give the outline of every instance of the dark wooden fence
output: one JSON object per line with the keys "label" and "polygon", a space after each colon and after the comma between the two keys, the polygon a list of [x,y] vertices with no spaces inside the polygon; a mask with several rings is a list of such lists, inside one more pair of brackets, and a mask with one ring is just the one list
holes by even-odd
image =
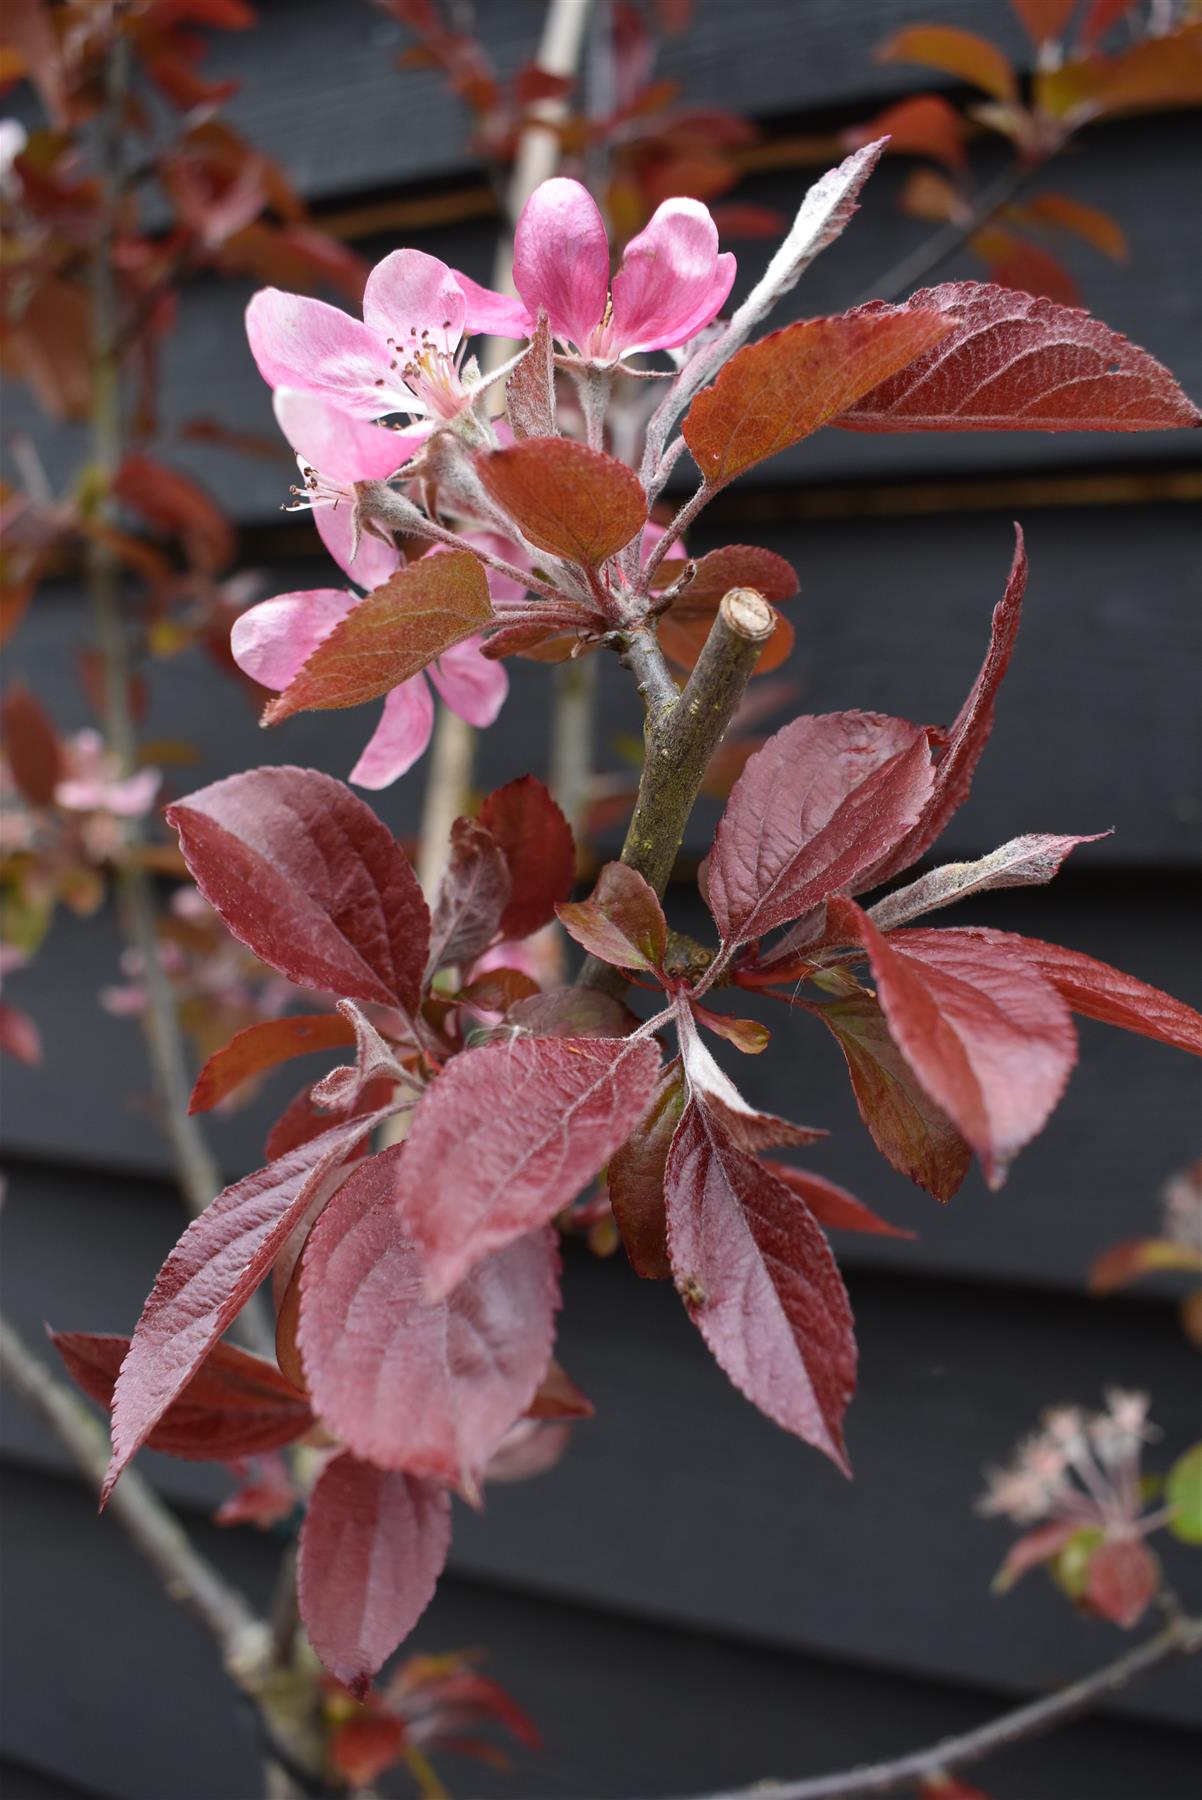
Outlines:
{"label": "dark wooden fence", "polygon": [[[1081,1067],[1053,1124],[995,1196],[974,1179],[945,1211],[889,1171],[866,1142],[832,1047],[784,1016],[776,1055],[752,1076],[761,1099],[834,1132],[813,1163],[921,1235],[915,1244],[845,1237],[839,1244],[859,1322],[864,1373],[850,1428],[854,1485],[746,1406],[711,1365],[671,1293],[570,1251],[562,1357],[599,1406],[558,1471],[458,1520],[450,1576],[413,1639],[422,1648],[487,1645],[493,1669],[540,1719],[549,1747],[510,1776],[456,1767],[461,1794],[649,1796],[837,1765],[925,1742],[1116,1654],[1118,1633],[1077,1619],[1038,1577],[1000,1601],[987,1590],[1008,1535],[971,1516],[981,1474],[1054,1397],[1094,1398],[1106,1381],[1150,1388],[1169,1449],[1197,1434],[1196,1372],[1166,1292],[1095,1302],[1083,1295],[1089,1259],[1110,1241],[1154,1229],[1159,1183],[1198,1152],[1198,1086],[1186,1061],[1144,1041],[1083,1029]],[[969,856],[1023,830],[1116,831],[1083,853],[1050,894],[995,896],[971,915],[1076,945],[1199,1002],[1202,978],[1190,917],[1198,883],[1199,538],[1184,500],[1199,492],[1198,445],[1179,437],[869,437],[828,433],[761,471],[769,484],[728,494],[697,546],[732,536],[771,545],[799,568],[792,678],[807,709],[863,705],[936,720],[952,714],[976,670],[1020,516],[1032,555],[1028,615],[991,747],[945,848]],[[252,1800],[257,1745],[198,1629],[165,1598],[20,1408],[6,1405],[0,1454],[6,1509],[6,1795]],[[62,922],[15,995],[40,1018],[46,1070],[5,1069],[5,1304],[21,1325],[127,1330],[180,1223],[160,1140],[149,1116],[135,1031],[94,1004],[119,952],[112,924]],[[264,0],[262,28],[218,48],[245,88],[231,112],[323,209],[380,230],[422,199],[461,221],[402,235],[487,279],[495,224],[478,173],[462,160],[460,124],[433,77],[395,72],[393,30],[364,6]],[[774,145],[860,117],[914,79],[870,60],[879,36],[930,11],[1023,47],[1003,1],[700,0],[695,32],[667,58],[693,98],[734,104],[762,118]],[[1079,261],[1088,303],[1202,392],[1195,121],[1183,114],[1099,128],[1055,175],[1055,185],[1115,212],[1133,244],[1130,267]],[[987,1784],[1000,1800],[1189,1795],[1198,1682],[1185,1667],[1163,1671],[1099,1718],[1004,1758]],[[148,732],[196,740],[202,780],[269,758],[348,771],[364,731],[362,714],[303,717],[264,739],[241,697],[195,660],[158,670]],[[240,334],[241,291],[197,282],[169,360],[166,415],[177,424],[200,413],[267,432],[271,414]],[[322,579],[306,523],[277,520],[285,473],[192,446],[179,453],[244,526],[245,553],[282,589]],[[836,310],[869,289],[916,232],[893,211],[898,171],[885,167],[849,235],[806,276],[796,310]],[[65,585],[42,596],[9,657],[67,726],[85,722],[70,666],[89,629],[79,593]],[[211,1470],[146,1459],[215,1558],[263,1593],[276,1546],[203,1522],[222,1485]],[[515,665],[514,699],[487,740],[488,773],[498,781],[545,761],[536,669]],[[479,13],[506,63],[529,52],[541,9],[531,0],[498,0]],[[230,1175],[255,1165],[270,1100],[214,1127]],[[790,209],[815,170],[798,166],[753,177],[746,196]],[[616,670],[605,669],[604,749],[635,717]],[[381,797],[381,812],[398,831],[416,824],[417,777]],[[67,470],[80,444],[35,426],[51,468]],[[714,817],[701,814],[685,848],[700,855]],[[1198,1581],[1184,1555],[1168,1559],[1186,1591]],[[28,417],[14,392],[5,430]],[[765,252],[737,245],[746,272]]]}

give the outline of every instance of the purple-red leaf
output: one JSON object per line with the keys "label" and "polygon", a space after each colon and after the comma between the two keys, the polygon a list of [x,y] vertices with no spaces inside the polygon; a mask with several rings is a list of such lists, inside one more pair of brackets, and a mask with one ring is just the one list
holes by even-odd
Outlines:
{"label": "purple-red leaf", "polygon": [[855,1386],[856,1350],[847,1295],[824,1235],[797,1194],[731,1140],[713,1114],[693,1101],[686,1109],[668,1157],[666,1187],[669,1252],[677,1287],[714,1357],[735,1386],[768,1417],[830,1456],[845,1473],[850,1473],[842,1436],[842,1419]]}
{"label": "purple-red leaf", "polygon": [[971,1163],[971,1149],[941,1109],[931,1100],[893,1040],[878,1002],[866,992],[812,1008],[833,1033],[843,1051],[860,1115],[879,1151],[893,1167],[941,1201],[947,1201],[959,1190]]}
{"label": "purple-red leaf", "polygon": [[1153,1600],[1160,1586],[1160,1564],[1142,1540],[1135,1538],[1117,1538],[1103,1541],[1092,1553],[1087,1566],[1083,1598],[1090,1609],[1099,1616],[1128,1629],[1137,1623]]}
{"label": "purple-red leaf", "polygon": [[[1132,431],[1198,426],[1202,416],[1169,372],[1149,354],[1085,312],[1006,287],[959,281],[916,292],[902,310],[942,317],[950,328],[943,340],[849,406],[834,423],[846,429],[876,432],[932,430],[1093,430]],[[892,316],[896,309],[874,301],[851,316]]]}
{"label": "purple-red leaf", "polygon": [[362,1698],[372,1677],[413,1627],[431,1600],[449,1548],[451,1526],[448,1495],[432,1482],[399,1471],[381,1470],[344,1452],[327,1465],[314,1488],[300,1536],[297,1588],[302,1623],[319,1658],[338,1679]]}
{"label": "purple-red leaf", "polygon": [[676,1058],[661,1072],[650,1107],[625,1143],[611,1156],[606,1173],[609,1199],[629,1260],[638,1277],[660,1281],[672,1275],[667,1249],[664,1179],[669,1149],[686,1104],[687,1096],[681,1061]]}
{"label": "purple-red leaf", "polygon": [[210,785],[167,809],[166,818],[177,829],[184,858],[200,890],[234,934],[264,961],[299,985],[412,1011],[419,1000],[429,934],[429,915],[413,870],[390,831],[344,784],[318,771],[282,767],[253,770]]}
{"label": "purple-red leaf", "polygon": [[[228,1461],[277,1449],[303,1435],[314,1423],[306,1399],[272,1364],[233,1345],[217,1342],[147,1437],[148,1448],[191,1460]],[[76,1384],[107,1411],[111,1409],[115,1382],[131,1341],[123,1336],[86,1333],[50,1332],[51,1339]]]}
{"label": "purple-red leaf", "polygon": [[440,654],[474,634],[493,617],[484,565],[468,550],[426,555],[403,567],[358,603],[319,644],[286,688],[264,709],[263,724],[276,724],[301,711],[347,708],[384,696],[420,672]]}
{"label": "purple-red leaf", "polygon": [[624,1140],[652,1097],[659,1066],[659,1049],[651,1040],[556,1037],[493,1043],[459,1054],[429,1088],[415,1114],[400,1171],[398,1202],[404,1227],[424,1252],[429,1298],[445,1297],[481,1259],[551,1220],[597,1173]]}
{"label": "purple-red leaf", "polygon": [[989,648],[975,682],[949,732],[947,744],[937,764],[931,796],[916,825],[866,872],[861,887],[875,886],[911,865],[939,838],[951,818],[968,797],[973,775],[993,726],[996,694],[1009,666],[1021,618],[1028,568],[1023,532],[1016,526],[1016,549],[1003,596],[993,611]]}
{"label": "purple-red leaf", "polygon": [[557,915],[569,934],[587,951],[603,961],[622,969],[655,970],[662,968],[667,946],[667,924],[657,895],[641,875],[621,862],[612,862],[602,868],[591,896],[585,901],[557,906]]}
{"label": "purple-red leaf", "polygon": [[[712,614],[728,590],[737,587],[752,587],[770,602],[779,604],[796,594],[799,585],[794,567],[774,552],[757,546],[727,545],[707,553],[696,562],[692,578],[672,604],[672,616],[678,618]],[[669,560],[661,564],[657,573],[663,586],[680,577],[680,565]]]}
{"label": "purple-red leaf", "polygon": [[1011,1160],[1042,1128],[1060,1098],[1076,1058],[1076,1039],[1067,1005],[1036,969],[958,930],[913,930],[884,936],[854,903],[837,896],[828,905],[830,935],[838,941],[860,942],[867,953],[891,1035],[927,1093],[977,1153],[990,1186],[1001,1186]]}
{"label": "purple-red leaf", "polygon": [[1065,947],[988,928],[970,928],[964,933],[990,947],[995,954],[1014,956],[1039,972],[1059,993],[1074,1012],[1195,1054],[1202,1055],[1202,1014],[1172,996],[1098,960]]}
{"label": "purple-red leaf", "polygon": [[477,466],[487,492],[519,526],[526,540],[537,549],[587,567],[596,567],[628,543],[647,521],[647,498],[635,473],[625,463],[571,439],[537,435],[511,447],[480,455]]}
{"label": "purple-red leaf", "polygon": [[908,924],[920,916],[976,894],[1004,888],[1046,884],[1055,878],[1068,855],[1080,844],[1097,841],[1108,833],[1083,836],[1028,834],[1008,841],[993,852],[972,862],[944,864],[870,907],[869,916],[880,931],[889,931]]}
{"label": "purple-red leaf", "polygon": [[819,1224],[826,1230],[839,1229],[868,1234],[913,1239],[916,1233],[886,1221],[842,1187],[814,1173],[770,1160],[763,1165],[802,1198]]}
{"label": "purple-red leaf", "polygon": [[799,718],[775,734],[746,764],[720,820],[708,865],[708,903],[725,942],[732,945],[753,939],[796,918],[837,890],[852,885],[911,831],[929,801],[935,780],[927,732],[900,720],[852,713]]}
{"label": "purple-red leaf", "polygon": [[356,1040],[353,1026],[336,1012],[285,1017],[257,1022],[236,1033],[228,1043],[208,1058],[198,1077],[189,1102],[190,1113],[210,1111],[245,1082],[293,1058],[316,1051],[351,1045]]}
{"label": "purple-red leaf", "polygon": [[441,879],[433,911],[427,969],[431,975],[444,965],[469,965],[492,943],[511,897],[511,878],[506,856],[490,830],[463,817],[452,825],[449,859]]}
{"label": "purple-red leaf", "polygon": [[22,684],[14,683],[0,707],[0,727],[3,733],[5,758],[14,783],[26,800],[35,807],[44,808],[52,805],[56,786],[66,771],[62,747],[50,717],[33,693]]}
{"label": "purple-red leaf", "polygon": [[387,1149],[354,1172],[320,1217],[306,1245],[302,1266],[298,1342],[310,1395],[322,1420],[355,1454],[379,1466],[434,1477],[474,1497],[485,1465],[509,1427],[531,1404],[548,1366],[558,1302],[557,1253],[551,1232],[532,1233],[479,1263],[443,1301],[426,1301],[421,1254],[402,1229],[395,1202],[407,1145]]}
{"label": "purple-red leaf", "polygon": [[228,1188],[188,1227],[162,1267],[144,1307],[115,1386],[112,1417],[113,1452],[102,1491],[103,1502],[117,1478],[266,1275],[323,1180],[387,1114],[382,1112],[335,1127],[272,1164]]}
{"label": "purple-red leaf", "polygon": [[524,938],[551,921],[557,904],[568,899],[574,882],[576,854],[570,825],[544,785],[529,774],[506,784],[486,797],[480,809],[479,824],[491,834],[505,855],[511,882],[511,895],[500,919],[500,932],[507,938]]}
{"label": "purple-red leaf", "polygon": [[637,1027],[639,1020],[622,1001],[596,990],[573,986],[557,988],[519,1000],[508,1010],[506,1028],[517,1027],[534,1038],[596,1038],[611,1039],[626,1035]]}
{"label": "purple-red leaf", "polygon": [[681,432],[709,487],[722,487],[752,466],[802,440],[833,419],[849,416],[848,409],[946,338],[952,325],[933,309],[925,313],[913,306],[895,307],[880,304],[840,316],[808,320],[789,325],[736,352],[723,367],[714,384],[697,395],[683,423]]}

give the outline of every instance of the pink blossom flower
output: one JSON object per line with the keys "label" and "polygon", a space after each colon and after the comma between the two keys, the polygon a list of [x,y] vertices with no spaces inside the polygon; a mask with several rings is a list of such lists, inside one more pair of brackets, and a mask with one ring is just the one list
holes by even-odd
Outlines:
{"label": "pink blossom flower", "polygon": [[55,785],[54,800],[64,810],[83,813],[104,812],[119,818],[143,817],[151,808],[162,779],[158,769],[146,768],[124,779],[118,775],[116,761],[106,749],[100,733],[92,729],[83,729],[72,735],[63,746],[67,763],[67,774]]}
{"label": "pink blossom flower", "polygon": [[717,229],[706,207],[694,199],[676,198],[663,201],[644,230],[629,243],[611,286],[608,238],[602,214],[585,188],[576,181],[558,176],[539,185],[522,211],[515,235],[514,280],[520,300],[500,295],[457,273],[455,277],[466,298],[468,328],[511,338],[531,335],[541,306],[546,309],[554,335],[590,360],[608,364],[635,353],[676,347],[692,338],[714,319],[730,293],[736,266],[733,254],[719,253]]}
{"label": "pink blossom flower", "polygon": [[472,399],[472,389],[462,378],[462,345],[466,308],[464,293],[455,275],[438,259],[416,249],[392,252],[372,270],[365,287],[362,322],[323,301],[271,288],[259,291],[249,303],[246,320],[249,345],[262,376],[273,388],[286,387],[323,398],[345,413],[369,421],[397,411],[434,421],[454,419]]}
{"label": "pink blossom flower", "polygon": [[[379,789],[389,785],[410,769],[426,750],[433,728],[434,704],[426,674],[450,709],[478,729],[493,723],[508,692],[508,678],[502,665],[483,656],[477,637],[448,649],[425,671],[398,686],[386,696],[381,720],[349,777],[362,788]],[[239,667],[262,685],[278,692],[287,687],[314,650],[361,601],[358,595],[338,588],[287,593],[249,608],[233,625],[230,648]],[[392,550],[390,573],[400,566],[400,554]]]}
{"label": "pink blossom flower", "polygon": [[1091,1415],[1075,1405],[1049,1408],[1043,1416],[1043,1429],[1021,1442],[1010,1467],[987,1471],[988,1490],[977,1505],[981,1514],[1006,1516],[1025,1526],[1042,1519],[1096,1527],[1114,1536],[1143,1536],[1163,1522],[1164,1512],[1144,1515],[1140,1475],[1142,1445],[1159,1435],[1148,1422],[1148,1395],[1112,1388],[1105,1392],[1106,1410]]}

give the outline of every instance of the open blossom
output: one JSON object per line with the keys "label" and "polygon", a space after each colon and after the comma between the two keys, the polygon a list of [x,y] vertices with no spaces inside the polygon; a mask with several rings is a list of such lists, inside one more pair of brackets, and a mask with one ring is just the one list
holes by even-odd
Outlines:
{"label": "open blossom", "polygon": [[1164,1238],[1202,1255],[1202,1158],[1186,1169],[1178,1172],[1169,1179],[1162,1191]]}
{"label": "open blossom", "polygon": [[527,202],[516,227],[513,276],[520,300],[491,292],[458,272],[455,277],[467,298],[468,329],[514,338],[528,337],[535,328],[540,307],[546,309],[554,335],[587,359],[607,364],[634,353],[676,347],[692,338],[714,319],[730,293],[736,266],[733,254],[718,252],[718,231],[706,207],[694,199],[676,198],[663,201],[644,230],[631,240],[611,284],[609,244],[604,220],[594,200],[579,182],[558,176],[542,183]]}
{"label": "open blossom", "polygon": [[464,291],[450,269],[437,258],[412,248],[387,255],[372,271],[365,285],[362,322],[323,301],[271,288],[259,291],[249,303],[246,320],[249,344],[262,376],[274,388],[286,387],[323,398],[354,418],[372,420],[400,411],[433,422],[454,419],[471,400],[473,389],[463,380],[463,346],[466,306]]}
{"label": "open blossom", "polygon": [[66,810],[76,812],[105,812],[120,818],[142,817],[150,810],[162,779],[158,769],[146,768],[124,778],[118,774],[116,759],[107,751],[101,733],[86,727],[72,735],[63,745],[67,771],[54,787],[55,803]]}

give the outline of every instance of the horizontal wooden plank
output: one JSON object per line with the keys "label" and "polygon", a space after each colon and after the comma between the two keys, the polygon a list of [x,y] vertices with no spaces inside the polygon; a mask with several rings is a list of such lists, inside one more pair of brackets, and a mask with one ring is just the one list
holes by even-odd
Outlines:
{"label": "horizontal wooden plank", "polygon": [[[1190,115],[1137,121],[1100,131],[1041,184],[1112,212],[1129,234],[1131,255],[1127,264],[1109,263],[1088,249],[1063,248],[1090,310],[1165,362],[1194,396],[1202,395],[1202,308],[1189,235],[1179,228],[1193,198],[1189,172],[1197,157],[1198,125]],[[232,430],[276,436],[268,395],[246,348],[242,314],[250,289],[242,283],[200,280],[184,293],[179,327],[169,342],[164,364],[163,417],[166,455],[207,484],[238,521],[270,520],[287,497],[291,466],[170,439],[195,418],[216,419]],[[909,480],[924,475],[1055,470],[1068,462],[1101,469],[1168,460],[1196,463],[1202,444],[1199,433],[940,433],[877,437],[831,430],[762,466],[749,484]],[[774,322],[841,310],[866,293],[877,293],[897,260],[924,239],[925,227],[898,214],[895,201],[905,166],[886,163],[865,192],[863,207],[840,243],[818,260]],[[82,429],[51,427],[35,413],[25,390],[14,387],[6,411],[6,437],[28,430],[56,483],[64,482],[87,451]],[[495,223],[480,220],[404,234],[404,238],[485,282],[490,278]],[[791,214],[816,170],[794,170],[746,182],[745,196]],[[770,245],[739,242],[738,298],[762,270]],[[981,276],[981,266],[961,254],[938,277]],[[395,236],[364,245],[373,256],[397,247]],[[677,485],[693,480],[687,457],[678,468]]]}
{"label": "horizontal wooden plank", "polygon": [[[546,1739],[541,1754],[518,1751],[515,1768],[499,1770],[453,1758],[435,1759],[453,1791],[485,1800],[620,1800],[745,1783],[766,1774],[793,1775],[889,1755],[973,1726],[998,1708],[993,1694],[838,1666],[701,1633],[562,1604],[523,1592],[449,1578],[413,1636],[413,1648],[437,1652],[476,1644],[488,1652],[488,1667],[533,1715]],[[156,1587],[114,1525],[97,1523],[90,1499],[57,1480],[3,1471],[5,1514],[14,1554],[6,1578],[6,1745],[26,1766],[4,1768],[7,1800],[216,1800],[258,1794],[260,1777],[251,1723],[234,1700],[198,1627]],[[1094,1717],[998,1759],[985,1776],[1024,1800],[1129,1800],[1155,1772],[1157,1800],[1186,1800],[1197,1740],[1184,1732],[1125,1719]],[[224,1533],[201,1530],[202,1548],[235,1578],[262,1594],[278,1547],[250,1532]],[[412,1789],[394,1773],[378,1785],[385,1795],[409,1795]]]}

